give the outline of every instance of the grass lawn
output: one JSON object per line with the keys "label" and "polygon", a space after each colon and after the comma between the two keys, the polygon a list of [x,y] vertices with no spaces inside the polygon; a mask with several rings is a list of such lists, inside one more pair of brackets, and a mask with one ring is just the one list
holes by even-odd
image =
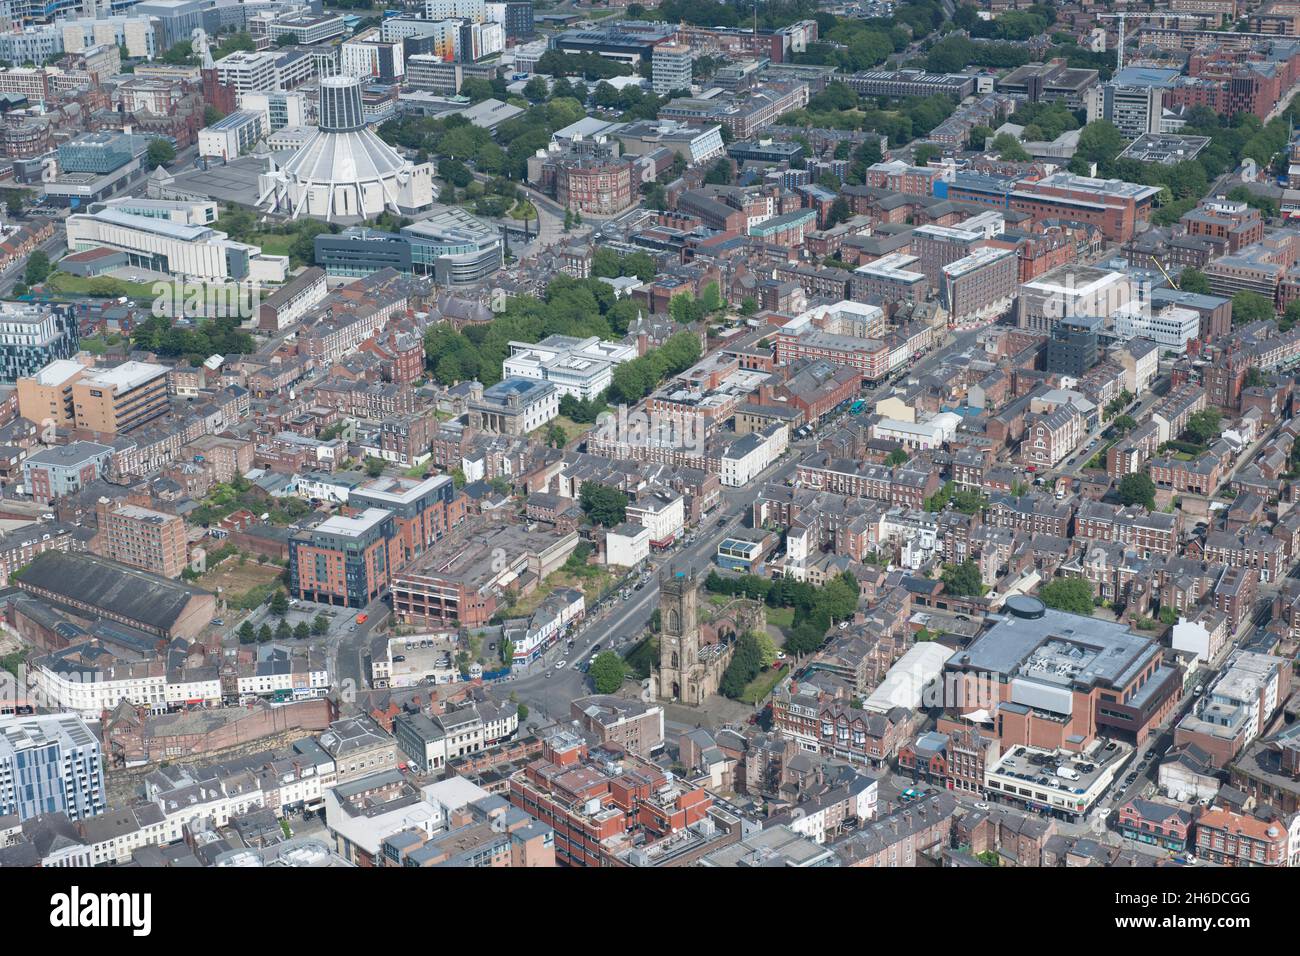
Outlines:
{"label": "grass lawn", "polygon": [[557,424],[564,429],[569,441],[573,441],[577,437],[584,434],[595,426],[591,424],[578,423],[567,417],[561,415],[556,418],[552,424]]}
{"label": "grass lawn", "polygon": [[46,281],[45,286],[53,293],[64,295],[73,295],[108,298],[122,296],[140,300],[152,301],[155,297],[152,284],[131,282],[106,276],[85,278],[55,271]]}
{"label": "grass lawn", "polygon": [[587,605],[591,606],[613,579],[612,574],[603,567],[588,565],[591,570],[580,576],[564,570],[557,570],[545,579],[539,587],[510,606],[504,614],[508,617],[525,617],[531,615],[545,598],[558,587],[576,587],[583,591]]}
{"label": "grass lawn", "polygon": [[253,559],[249,559],[241,567],[238,557],[229,557],[216,568],[210,569],[195,582],[198,586],[214,592],[220,587],[230,606],[248,610],[256,607],[280,586],[280,576],[283,569],[273,564],[260,565]]}
{"label": "grass lawn", "polygon": [[793,626],[794,608],[790,607],[772,608],[766,608],[766,615],[767,623],[775,626],[779,628],[784,632],[788,632]]}
{"label": "grass lawn", "polygon": [[290,248],[297,236],[274,233],[259,233],[254,243],[260,246],[264,254],[290,256]]}
{"label": "grass lawn", "polygon": [[125,337],[117,333],[110,333],[106,335],[98,335],[81,338],[80,344],[82,349],[96,355],[104,355],[109,348],[122,344],[126,341]]}
{"label": "grass lawn", "polygon": [[787,672],[787,668],[779,668],[773,667],[766,671],[762,671],[746,686],[739,699],[744,703],[754,705],[764,699]]}
{"label": "grass lawn", "polygon": [[580,424],[564,416],[559,416],[530,433],[528,437],[537,442],[544,444],[549,444],[549,432],[553,427],[558,426],[564,431],[566,445],[576,438],[584,434],[593,427],[592,425]]}

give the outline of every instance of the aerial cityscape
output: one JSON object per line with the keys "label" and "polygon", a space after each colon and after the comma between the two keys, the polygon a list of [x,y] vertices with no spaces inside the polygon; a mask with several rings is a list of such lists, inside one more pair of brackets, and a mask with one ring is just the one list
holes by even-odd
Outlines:
{"label": "aerial cityscape", "polygon": [[[860,0],[504,0],[0,0],[0,867],[136,869],[455,867],[1133,869],[1185,875],[1300,866],[1300,420],[1300,3],[1293,0]],[[75,887],[52,905],[51,926],[108,925]],[[1231,909],[1204,909],[1205,928],[1250,926]],[[1111,888],[1107,918],[1148,906]]]}

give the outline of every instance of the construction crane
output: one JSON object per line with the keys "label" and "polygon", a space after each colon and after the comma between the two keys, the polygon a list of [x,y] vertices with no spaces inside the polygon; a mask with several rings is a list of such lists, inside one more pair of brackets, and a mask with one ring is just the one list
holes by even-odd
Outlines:
{"label": "construction crane", "polygon": [[1165,267],[1155,255],[1150,255],[1151,260],[1157,267],[1164,277],[1170,284],[1173,289],[1177,291],[1181,291],[1178,284],[1169,273]]}
{"label": "construction crane", "polygon": [[1120,12],[1107,14],[1097,14],[1097,19],[1117,19],[1119,23],[1117,47],[1118,56],[1116,72],[1122,71],[1124,64],[1124,55],[1126,36],[1126,20],[1130,17],[1146,17],[1147,13],[1129,12]]}

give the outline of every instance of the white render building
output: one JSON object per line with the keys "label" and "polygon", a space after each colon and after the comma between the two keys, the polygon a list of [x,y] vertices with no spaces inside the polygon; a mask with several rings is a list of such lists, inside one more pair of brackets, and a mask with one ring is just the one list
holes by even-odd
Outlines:
{"label": "white render building", "polygon": [[625,507],[627,520],[639,523],[650,530],[650,544],[655,547],[667,547],[683,529],[685,520],[684,497],[671,489],[659,488],[648,494],[643,494]]}
{"label": "white render building", "polygon": [[233,241],[224,233],[207,226],[182,223],[127,212],[107,204],[95,204],[88,212],[69,215],[66,222],[68,252],[105,248],[124,251],[132,265],[171,275],[212,282],[236,281],[283,282],[288,274],[289,257],[264,254],[259,247]]}
{"label": "white render building", "polygon": [[604,341],[594,336],[584,339],[561,335],[551,335],[536,344],[511,341],[512,355],[503,362],[503,377],[520,377],[553,383],[561,395],[570,395],[579,399],[593,399],[611,385],[614,366],[638,357],[635,345]]}
{"label": "white render building", "polygon": [[761,429],[750,432],[733,441],[722,454],[720,461],[721,466],[720,483],[730,487],[740,487],[747,484],[779,458],[788,446],[789,430],[785,423],[774,423]]}
{"label": "white render building", "polygon": [[115,707],[123,700],[148,708],[155,714],[166,713],[170,707],[199,703],[205,706],[220,706],[222,698],[220,677],[215,667],[197,669],[193,672],[183,670],[169,674],[163,661],[120,662],[104,667],[80,664],[72,654],[56,652],[31,662],[31,677],[43,700],[66,711],[72,711],[89,720],[98,720],[102,713]]}
{"label": "white render building", "polygon": [[884,418],[872,427],[874,438],[898,442],[906,447],[920,450],[940,448],[954,437],[961,420],[957,414],[950,412],[941,412],[922,422],[911,422],[888,418]]}
{"label": "white render building", "polygon": [[320,80],[320,126],[315,135],[281,167],[269,156],[269,170],[259,177],[259,206],[296,217],[306,215],[331,221],[368,219],[387,211],[406,216],[432,207],[435,198],[432,164],[413,165],[380,139],[365,123],[359,78],[338,75]]}
{"label": "white render building", "polygon": [[606,535],[606,564],[628,568],[635,567],[648,558],[650,552],[651,532],[649,527],[629,521],[610,529]]}
{"label": "white render building", "polygon": [[1151,311],[1150,304],[1133,301],[1113,313],[1115,335],[1121,340],[1128,340],[1136,337],[1151,340],[1163,351],[1185,352],[1189,342],[1198,339],[1200,332],[1200,316],[1197,311],[1172,305],[1157,311]]}

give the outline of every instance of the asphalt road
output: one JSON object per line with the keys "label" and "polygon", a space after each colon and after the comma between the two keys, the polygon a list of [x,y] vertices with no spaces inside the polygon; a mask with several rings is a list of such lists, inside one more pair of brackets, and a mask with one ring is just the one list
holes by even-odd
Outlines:
{"label": "asphalt road", "polygon": [[[723,537],[741,527],[753,498],[753,489],[793,473],[797,456],[793,451],[771,466],[750,487],[725,489],[720,507],[705,517],[694,542],[676,546],[665,554],[651,559],[655,570],[640,589],[623,601],[616,594],[607,599],[603,607],[589,616],[585,625],[577,634],[574,647],[570,650],[562,643],[556,645],[522,676],[509,683],[510,689],[533,711],[558,719],[567,718],[570,700],[593,692],[586,676],[573,666],[590,658],[594,644],[625,653],[640,640],[658,603],[658,570],[666,563],[689,563],[702,568],[709,563]],[[561,671],[555,665],[562,660],[566,663]]]}
{"label": "asphalt road", "polygon": [[[54,219],[55,231],[51,238],[36,247],[47,254],[52,262],[66,252],[66,233],[61,219]],[[0,274],[0,295],[10,296],[15,285],[23,279],[27,263],[30,255],[12,264]],[[31,217],[28,221],[33,221],[38,217]]]}
{"label": "asphalt road", "polygon": [[[797,461],[817,440],[817,436],[791,443],[791,451],[744,488],[724,488],[722,505],[704,519],[695,541],[652,559],[655,570],[640,591],[635,591],[626,601],[614,596],[604,607],[590,615],[571,650],[563,644],[554,647],[526,672],[509,683],[509,687],[535,714],[567,719],[570,700],[592,692],[588,679],[573,666],[590,658],[593,645],[626,653],[642,636],[658,601],[658,570],[665,562],[684,561],[701,568],[710,563],[721,538],[743,525],[756,491],[772,480],[783,481],[794,474]],[[922,374],[941,363],[946,355],[972,345],[982,329],[973,329],[954,334],[944,346],[928,354],[909,367],[909,374]],[[886,379],[861,393],[869,401],[889,391],[892,386]],[[845,416],[824,424],[818,433],[826,431]],[[562,659],[566,666],[560,671],[554,667]],[[726,523],[718,528],[720,517]]]}

